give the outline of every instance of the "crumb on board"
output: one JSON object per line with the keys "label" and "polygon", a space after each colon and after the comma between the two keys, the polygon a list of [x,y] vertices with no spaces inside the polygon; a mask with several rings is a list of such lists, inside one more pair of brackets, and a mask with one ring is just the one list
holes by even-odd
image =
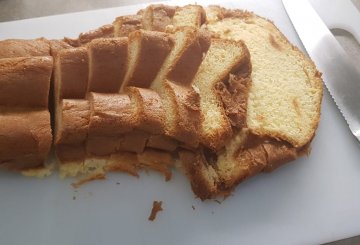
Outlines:
{"label": "crumb on board", "polygon": [[195,206],[193,205],[192,204],[192,209],[195,210]]}
{"label": "crumb on board", "polygon": [[223,203],[222,202],[216,199],[214,201],[219,204]]}
{"label": "crumb on board", "polygon": [[44,167],[37,168],[25,170],[21,171],[21,174],[28,177],[34,177],[42,179],[43,178],[50,176],[53,172],[55,165],[56,164],[50,164]]}
{"label": "crumb on board", "polygon": [[120,182],[116,182],[117,185],[120,185]]}
{"label": "crumb on board", "polygon": [[73,196],[73,200],[76,200],[76,196]]}
{"label": "crumb on board", "polygon": [[148,220],[153,221],[156,219],[156,216],[159,211],[163,211],[162,206],[161,208],[162,202],[163,201],[154,201],[153,204],[153,206],[149,217]]}
{"label": "crumb on board", "polygon": [[99,173],[100,174],[95,174],[79,180],[79,181],[76,182],[71,184],[74,188],[78,188],[82,185],[91,181],[96,180],[102,180],[106,179],[106,178],[105,174]]}

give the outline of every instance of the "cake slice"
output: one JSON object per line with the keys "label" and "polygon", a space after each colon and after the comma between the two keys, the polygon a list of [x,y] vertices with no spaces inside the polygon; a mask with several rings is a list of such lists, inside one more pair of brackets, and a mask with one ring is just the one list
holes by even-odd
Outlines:
{"label": "cake slice", "polygon": [[52,57],[44,56],[46,57],[39,56],[37,57],[26,57],[8,58],[0,59],[0,106],[36,107],[47,108],[51,73],[52,73],[53,61]]}
{"label": "cake slice", "polygon": [[250,62],[250,56],[248,50],[243,42],[219,39],[212,39],[210,47],[195,76],[193,84],[198,90],[200,95],[200,105],[201,117],[199,135],[200,133],[200,142],[205,145],[205,146],[214,150],[218,150],[223,147],[232,135],[232,131],[231,124],[228,118],[220,95],[217,89],[219,83],[227,81],[229,78],[230,74],[234,74],[241,73],[243,69],[248,70]]}
{"label": "cake slice", "polygon": [[90,104],[88,100],[63,99],[60,103],[58,113],[56,116],[55,137],[54,145],[65,144],[73,145],[80,144],[84,144],[87,138],[88,132],[89,123],[90,115]]}
{"label": "cake slice", "polygon": [[61,99],[81,99],[85,98],[87,90],[88,84],[88,78],[89,70],[87,49],[84,47],[77,48],[65,49],[60,50],[55,58],[54,83],[54,89],[56,105]]}
{"label": "cake slice", "polygon": [[90,107],[91,112],[90,116],[89,127],[89,136],[114,136],[123,134],[131,131],[134,127],[135,118],[134,117],[135,110],[132,106],[130,98],[127,94],[103,94],[90,92],[92,93],[89,93]]}
{"label": "cake slice", "polygon": [[52,139],[50,123],[50,115],[48,110],[42,109],[37,110],[32,108],[16,108],[2,107],[0,110],[0,161],[0,167],[13,170],[23,170],[44,167],[44,165],[51,147]]}
{"label": "cake slice", "polygon": [[170,34],[160,32],[139,30],[133,32],[129,35],[128,56],[128,68],[122,85],[120,91],[123,91],[126,86],[131,86],[145,88],[150,87],[151,83],[154,79],[158,71],[161,67],[168,54],[169,54],[173,46],[173,40]]}
{"label": "cake slice", "polygon": [[187,5],[183,7],[177,7],[174,14],[172,21],[172,24],[175,28],[185,26],[197,28],[200,28],[206,21],[206,15],[205,11],[203,7],[199,5]]}
{"label": "cake slice", "polygon": [[172,24],[172,19],[175,13],[176,7],[167,5],[159,4],[153,4],[155,5],[150,5],[139,13],[137,13],[142,15],[142,25],[143,29],[153,31],[157,31],[164,32],[166,29],[166,27]]}
{"label": "cake slice", "polygon": [[176,28],[181,27],[187,26],[189,27],[200,28],[202,24],[204,24],[206,20],[205,12],[202,6],[198,5],[187,5],[183,7],[176,7],[167,5],[159,4],[153,4],[155,5],[150,5],[145,9],[139,12],[142,16],[142,27],[146,30],[159,31],[163,32],[174,27]]}
{"label": "cake slice", "polygon": [[114,93],[118,92],[123,81],[126,72],[127,66],[128,39],[125,37],[121,38],[106,38],[96,39],[92,41],[88,44],[89,68],[89,72],[88,91],[94,92],[105,93]]}
{"label": "cake slice", "polygon": [[134,128],[150,133],[154,135],[159,135],[164,133],[164,121],[166,112],[164,110],[159,94],[152,90],[144,88],[128,87],[125,91],[130,97],[132,103],[132,107],[137,111],[134,114]]}
{"label": "cake slice", "polygon": [[174,47],[164,62],[155,79],[151,84],[151,88],[158,92],[161,95],[164,106],[168,112],[165,119],[166,131],[166,135],[174,138],[192,147],[196,147],[199,142],[197,132],[197,124],[200,116],[199,109],[199,98],[198,94],[191,85],[192,81],[208,48],[210,41],[206,34],[194,28],[187,27],[177,28],[174,34]]}
{"label": "cake slice", "polygon": [[113,23],[114,29],[114,36],[117,37],[128,37],[129,34],[134,31],[139,30],[142,28],[142,16],[138,14],[139,15],[130,15],[117,17]]}

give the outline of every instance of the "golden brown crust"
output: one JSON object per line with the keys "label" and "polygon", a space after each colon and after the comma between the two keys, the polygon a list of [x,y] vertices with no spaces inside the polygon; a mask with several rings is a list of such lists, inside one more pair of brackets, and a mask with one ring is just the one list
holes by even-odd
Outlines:
{"label": "golden brown crust", "polygon": [[56,56],[59,51],[63,49],[74,48],[66,42],[62,40],[49,40],[50,48],[50,55],[55,59]]}
{"label": "golden brown crust", "polygon": [[91,92],[88,95],[90,102],[91,107],[91,111],[89,127],[89,135],[106,136],[113,136],[120,135],[124,133],[129,132],[133,129],[135,120],[134,115],[134,109],[132,106],[131,101],[128,95],[124,94],[103,94]]}
{"label": "golden brown crust", "polygon": [[87,137],[89,124],[90,112],[90,106],[88,100],[77,100],[65,99],[61,101],[59,110],[61,110],[57,118],[58,121],[56,131],[55,144],[79,144],[84,143]]}
{"label": "golden brown crust", "polygon": [[172,174],[170,168],[172,166],[173,160],[171,154],[167,152],[156,150],[151,149],[147,149],[143,152],[138,154],[138,160],[140,164],[140,166],[146,169],[149,169],[157,171],[161,173],[165,176],[165,180],[168,181],[171,179]]}
{"label": "golden brown crust", "polygon": [[150,135],[147,142],[146,147],[162,150],[170,152],[174,152],[177,148],[179,144],[178,143],[176,140],[168,136],[164,135],[160,134],[162,135]]}
{"label": "golden brown crust", "polygon": [[206,22],[206,13],[203,7],[199,5],[197,5],[190,4],[182,7],[176,7],[176,10],[172,20],[172,24],[176,27],[183,26],[189,26],[199,28]]}
{"label": "golden brown crust", "polygon": [[210,172],[214,171],[211,166],[206,165],[202,155],[198,152],[195,153],[191,151],[183,150],[179,150],[179,156],[182,163],[182,167],[184,170],[190,181],[192,189],[196,196],[203,200],[209,199],[213,197],[217,194],[217,184],[212,176],[206,175]]}
{"label": "golden brown crust", "polygon": [[0,59],[5,58],[25,57],[42,56],[50,56],[50,48],[48,40],[47,40],[43,38],[40,38],[31,40],[17,39],[9,39],[0,41]]}
{"label": "golden brown crust", "polygon": [[107,171],[114,172],[123,172],[127,173],[136,177],[140,177],[139,176],[137,172],[140,164],[137,157],[137,154],[133,153],[123,152],[120,153],[111,154],[111,155],[105,167],[106,172]]}
{"label": "golden brown crust", "polygon": [[143,15],[142,25],[145,30],[158,31],[165,31],[167,26],[172,24],[172,19],[175,13],[176,7],[160,4],[156,4],[154,5],[149,5],[143,12],[142,17]]}
{"label": "golden brown crust", "polygon": [[52,139],[50,124],[50,113],[46,110],[33,111],[26,109],[18,112],[14,111],[12,112],[2,112],[0,115],[0,166],[8,169],[23,170],[43,166],[51,147]]}
{"label": "golden brown crust", "polygon": [[78,162],[83,163],[85,159],[86,155],[85,145],[81,144],[70,145],[62,144],[58,144],[60,145],[56,145],[55,151],[57,159],[60,164],[65,164],[71,162]]}
{"label": "golden brown crust", "polygon": [[64,40],[68,44],[73,47],[78,47],[83,46],[87,44],[93,40],[101,38],[110,38],[114,37],[114,26],[111,24],[107,24],[96,29],[81,33],[77,39],[74,39],[65,37]]}
{"label": "golden brown crust", "polygon": [[118,136],[100,136],[92,135],[87,138],[86,145],[86,152],[88,156],[108,156],[113,153],[117,152],[119,148],[121,138]]}
{"label": "golden brown crust", "polygon": [[134,67],[131,74],[127,74],[126,80],[122,86],[122,90],[127,86],[132,86],[137,87],[146,88],[150,87],[151,83],[154,79],[156,75],[163,63],[165,59],[170,52],[173,46],[173,40],[170,34],[160,32],[139,30],[139,31],[132,32],[129,36],[129,43],[137,43],[137,48],[139,49],[137,57],[135,57]]}
{"label": "golden brown crust", "polygon": [[205,31],[199,31],[195,29],[187,27],[177,28],[177,31],[191,31],[193,35],[187,35],[189,40],[187,45],[183,48],[185,52],[182,52],[180,57],[170,69],[167,75],[167,79],[173,82],[178,83],[182,85],[189,86],[192,82],[195,75],[202,61],[204,55],[207,51],[209,47],[211,42],[209,33]]}
{"label": "golden brown crust", "polygon": [[54,84],[54,90],[56,101],[58,101],[61,99],[80,99],[84,98],[87,90],[88,82],[88,75],[89,71],[88,66],[88,58],[87,49],[83,47],[78,48],[64,49],[59,51],[55,59]]}
{"label": "golden brown crust", "polygon": [[114,29],[113,25],[109,24],[107,25],[105,25],[98,28],[97,29],[86,32],[80,34],[78,40],[79,38],[79,43],[82,45],[86,44],[92,41],[93,40],[101,38],[110,38],[114,37]]}
{"label": "golden brown crust", "polygon": [[149,134],[145,132],[138,130],[133,130],[133,131],[126,133],[120,137],[120,141],[118,151],[126,151],[131,152],[140,153],[144,151]]}
{"label": "golden brown crust", "polygon": [[199,143],[199,135],[198,135],[200,116],[199,94],[191,87],[187,87],[181,86],[171,82],[165,81],[164,85],[165,91],[172,100],[172,105],[176,107],[175,113],[178,115],[175,116],[175,127],[169,132],[167,132],[168,135],[192,147],[196,147]]}
{"label": "golden brown crust", "polygon": [[118,92],[123,81],[126,72],[127,66],[128,38],[125,37],[121,38],[106,38],[96,39],[92,41],[88,44],[89,62],[89,78],[88,91],[94,92],[105,93],[114,93]]}
{"label": "golden brown crust", "polygon": [[48,98],[50,83],[50,79],[52,71],[53,63],[52,57],[46,57],[30,57],[8,58],[0,59],[0,105],[5,106],[39,107],[47,108],[48,104]]}
{"label": "golden brown crust", "polygon": [[137,108],[136,117],[136,122],[134,126],[136,128],[152,134],[160,134],[164,133],[164,126],[165,112],[159,94],[152,90],[143,88],[132,87],[128,87],[126,90],[134,104],[132,105]]}
{"label": "golden brown crust", "polygon": [[130,33],[134,31],[139,30],[142,28],[142,16],[138,14],[139,15],[130,15],[117,17],[113,23],[114,29],[114,36],[117,37],[127,37]]}

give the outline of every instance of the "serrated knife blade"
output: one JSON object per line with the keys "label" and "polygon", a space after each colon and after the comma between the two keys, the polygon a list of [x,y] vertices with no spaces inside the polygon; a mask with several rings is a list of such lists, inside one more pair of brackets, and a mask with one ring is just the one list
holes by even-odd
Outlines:
{"label": "serrated knife blade", "polygon": [[326,86],[345,119],[353,135],[360,141],[360,67],[355,65],[347,54],[307,0],[282,0],[283,4],[290,19],[308,54],[314,62],[319,70],[323,73],[323,79]]}

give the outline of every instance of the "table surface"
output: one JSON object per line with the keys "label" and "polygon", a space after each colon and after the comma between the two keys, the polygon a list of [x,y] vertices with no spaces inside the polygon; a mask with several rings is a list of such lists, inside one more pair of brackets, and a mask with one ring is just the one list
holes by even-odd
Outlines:
{"label": "table surface", "polygon": [[[154,2],[154,0],[104,0],[100,1],[92,0],[54,0],[50,1],[40,0],[0,0],[0,22],[31,18],[66,13],[113,7],[123,6],[133,4]],[[360,59],[360,45],[348,32],[338,29],[336,30],[332,30],[333,33],[344,48],[346,50],[356,59]],[[350,238],[330,243],[332,245],[345,245],[360,244],[360,236]],[[360,0],[352,0],[355,6],[360,10]]]}

